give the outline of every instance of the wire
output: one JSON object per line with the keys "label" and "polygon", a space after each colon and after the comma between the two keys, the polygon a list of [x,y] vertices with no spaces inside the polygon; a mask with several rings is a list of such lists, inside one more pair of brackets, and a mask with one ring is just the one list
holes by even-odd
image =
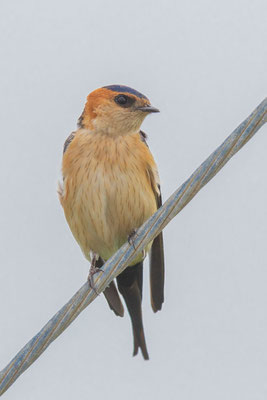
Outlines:
{"label": "wire", "polygon": [[[235,130],[201,165],[173,194],[156,213],[139,228],[135,237],[134,246],[127,243],[122,246],[102,267],[103,273],[97,275],[94,281],[96,291],[100,293],[105,289],[114,278],[124,270],[135,257],[137,253],[140,253],[161,231],[192,199],[197,194],[199,190],[209,182],[229,160],[229,159],[245,145],[267,120],[267,97],[259,105],[246,120],[239,125]],[[22,349],[4,369],[0,373],[0,396],[4,393],[15,381],[45,350],[97,296],[94,290],[92,290],[87,281],[77,292],[50,320]]]}

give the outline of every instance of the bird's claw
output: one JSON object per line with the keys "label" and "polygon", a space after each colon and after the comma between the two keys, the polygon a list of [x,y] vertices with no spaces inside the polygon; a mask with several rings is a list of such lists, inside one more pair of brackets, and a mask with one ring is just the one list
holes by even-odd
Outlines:
{"label": "bird's claw", "polygon": [[100,272],[104,272],[101,269],[96,267],[96,263],[98,259],[98,255],[96,253],[92,252],[92,257],[91,266],[89,271],[88,280],[89,285],[91,288],[96,294],[96,295],[100,295],[99,294],[96,289],[93,281],[93,277],[96,273]]}
{"label": "bird's claw", "polygon": [[100,295],[99,294],[96,289],[93,281],[93,277],[96,273],[103,272],[101,269],[96,267],[92,265],[90,269],[88,277],[88,281],[89,285],[91,288],[96,294],[96,295]]}
{"label": "bird's claw", "polygon": [[133,229],[133,231],[129,234],[128,239],[128,243],[133,246],[134,250],[136,250],[135,244],[134,241],[135,237],[138,236],[137,231],[137,229]]}

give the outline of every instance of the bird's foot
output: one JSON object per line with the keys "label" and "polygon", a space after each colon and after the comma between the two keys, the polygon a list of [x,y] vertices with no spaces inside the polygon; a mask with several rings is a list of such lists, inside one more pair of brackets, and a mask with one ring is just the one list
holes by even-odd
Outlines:
{"label": "bird's foot", "polygon": [[90,270],[89,269],[89,274],[87,279],[88,279],[89,286],[93,289],[96,294],[99,295],[99,294],[96,289],[93,281],[93,277],[96,273],[103,272],[100,268],[96,267],[96,263],[98,259],[98,255],[94,253],[93,253]]}
{"label": "bird's foot", "polygon": [[137,235],[138,237],[137,230],[137,229],[133,229],[133,231],[129,234],[128,239],[128,243],[133,246],[136,251],[135,243],[134,241],[136,237]]}

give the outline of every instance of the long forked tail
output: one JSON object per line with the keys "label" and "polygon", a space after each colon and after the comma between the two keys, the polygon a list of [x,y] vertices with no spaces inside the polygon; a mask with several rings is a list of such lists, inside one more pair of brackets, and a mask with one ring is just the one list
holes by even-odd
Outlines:
{"label": "long forked tail", "polygon": [[141,307],[142,297],[143,275],[143,261],[133,266],[127,267],[117,278],[118,288],[124,299],[131,318],[133,334],[134,342],[134,348],[133,355],[137,355],[139,346],[145,360],[149,360],[145,339],[142,318],[142,311]]}

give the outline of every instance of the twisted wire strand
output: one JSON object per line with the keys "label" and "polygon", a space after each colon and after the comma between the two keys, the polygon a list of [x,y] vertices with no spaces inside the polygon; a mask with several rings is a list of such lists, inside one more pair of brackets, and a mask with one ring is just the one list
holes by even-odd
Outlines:
{"label": "twisted wire strand", "polygon": [[[102,268],[103,273],[98,274],[94,282],[97,293],[101,293],[117,275],[123,271],[135,257],[137,253],[141,252],[151,240],[153,240],[161,231],[192,199],[197,194],[199,190],[209,182],[229,160],[232,156],[244,146],[261,127],[267,120],[267,97],[259,105],[251,114],[248,118],[241,123],[226,139],[174,193],[154,215],[150,218],[138,229],[134,242],[134,246],[127,243],[122,246],[105,264]],[[75,294],[48,322],[18,353],[12,360],[0,373],[0,396],[4,393],[15,381],[45,350],[77,317],[97,296],[94,290],[92,290],[87,281]]]}

